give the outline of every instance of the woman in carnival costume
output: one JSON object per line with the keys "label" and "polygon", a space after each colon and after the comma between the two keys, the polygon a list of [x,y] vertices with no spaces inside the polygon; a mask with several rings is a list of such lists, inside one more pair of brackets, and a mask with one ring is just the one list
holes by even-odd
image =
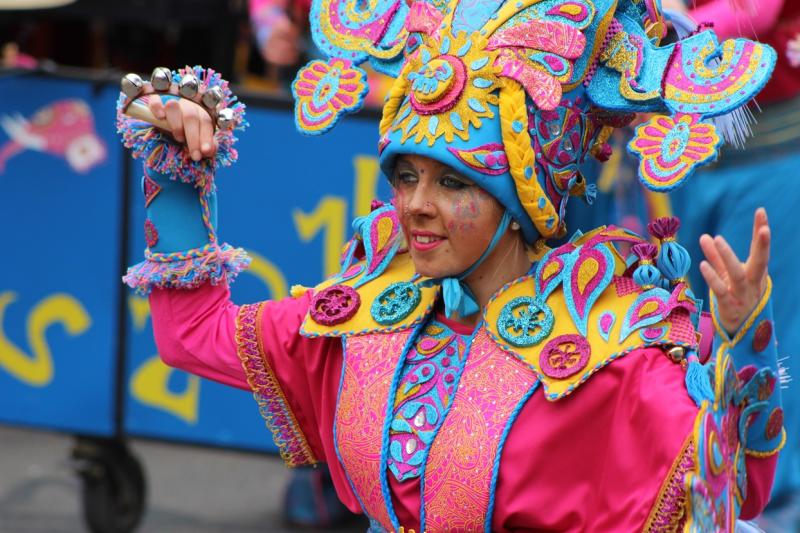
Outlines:
{"label": "woman in carnival costume", "polygon": [[[691,261],[675,240],[676,220],[655,220],[650,229],[659,247],[615,227],[598,228],[551,250],[544,242],[566,233],[563,221],[568,196],[591,197],[593,190],[577,167],[589,154],[606,158],[608,135],[639,111],[660,113],[641,129],[642,180],[654,187],[684,180],[697,165],[713,160],[720,139],[710,118],[740,108],[765,84],[776,58],[771,48],[743,39],[719,43],[712,30],[701,31],[677,44],[659,45],[666,29],[657,3],[638,0],[541,0],[423,2],[314,0],[310,19],[317,44],[332,59],[309,63],[294,83],[296,123],[306,133],[324,133],[345,113],[357,110],[366,90],[362,62],[397,78],[384,108],[378,145],[381,167],[393,186],[395,198],[354,221],[355,236],[343,250],[341,272],[312,289],[296,289],[290,299],[237,306],[230,302],[227,284],[247,263],[243,251],[217,241],[213,170],[234,160],[232,127],[243,125],[243,109],[217,74],[201,69],[155,70],[150,83],[131,75],[124,78],[119,117],[124,140],[145,163],[147,260],[131,268],[125,280],[139,291],[149,292],[157,345],[166,363],[254,393],[287,465],[328,463],[340,499],[353,511],[367,514],[373,531],[734,531],[738,517],[755,517],[767,502],[777,454],[784,441],[766,271],[770,237],[765,212],[756,213],[750,259],[742,265],[722,238],[706,248],[702,269],[716,296],[710,301],[717,331],[712,365],[698,362],[700,304],[684,282]],[[634,253],[626,260],[614,243],[632,244]],[[159,128],[132,119],[149,111]]]}

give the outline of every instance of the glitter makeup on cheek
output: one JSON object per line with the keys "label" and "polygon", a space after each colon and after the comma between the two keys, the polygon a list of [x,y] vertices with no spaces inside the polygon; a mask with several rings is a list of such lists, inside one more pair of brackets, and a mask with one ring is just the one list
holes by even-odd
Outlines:
{"label": "glitter makeup on cheek", "polygon": [[477,197],[476,189],[472,188],[468,188],[457,193],[456,197],[453,201],[453,211],[456,218],[461,220],[468,219],[475,219],[479,217],[481,213],[480,205],[480,201]]}

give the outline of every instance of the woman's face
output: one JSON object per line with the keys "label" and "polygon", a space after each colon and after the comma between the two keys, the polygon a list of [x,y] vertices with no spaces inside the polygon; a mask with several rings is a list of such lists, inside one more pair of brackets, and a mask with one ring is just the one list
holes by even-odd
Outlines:
{"label": "woman's face", "polygon": [[474,264],[488,246],[496,230],[503,213],[503,207],[488,193],[471,181],[448,166],[427,157],[414,155],[398,156],[391,181],[395,195],[395,204],[416,270],[421,275],[434,278],[441,278],[460,274]]}

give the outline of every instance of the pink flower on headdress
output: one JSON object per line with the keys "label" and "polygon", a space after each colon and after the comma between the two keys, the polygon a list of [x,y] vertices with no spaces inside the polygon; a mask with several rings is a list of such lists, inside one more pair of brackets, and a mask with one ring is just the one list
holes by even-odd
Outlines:
{"label": "pink flower on headdress", "polygon": [[700,116],[692,114],[679,114],[672,117],[657,115],[638,127],[635,135],[628,146],[629,150],[640,157],[639,174],[640,179],[645,186],[652,190],[661,192],[670,190],[681,184],[697,166],[713,161],[717,154],[717,148],[721,141],[713,124],[700,122]]}
{"label": "pink flower on headdress", "polygon": [[798,33],[792,40],[788,42],[786,54],[792,67],[799,68],[800,66],[800,33]]}
{"label": "pink flower on headdress", "polygon": [[295,119],[298,127],[302,132],[310,134],[321,134],[331,128],[343,114],[355,112],[361,108],[368,86],[366,73],[362,69],[353,66],[349,59],[333,58],[327,61],[314,60],[300,70],[292,86],[292,90],[295,100]]}

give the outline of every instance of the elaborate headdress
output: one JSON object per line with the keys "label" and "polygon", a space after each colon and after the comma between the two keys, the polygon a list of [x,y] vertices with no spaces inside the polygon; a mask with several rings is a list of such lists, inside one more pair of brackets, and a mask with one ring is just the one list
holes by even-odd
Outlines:
{"label": "elaborate headdress", "polygon": [[388,94],[380,126],[379,149],[382,169],[388,174],[398,153],[430,156],[464,173],[497,198],[522,227],[527,240],[563,234],[566,202],[569,196],[591,197],[595,191],[578,168],[590,154],[603,162],[610,154],[606,142],[613,128],[628,124],[638,111],[657,114],[639,127],[628,148],[640,158],[639,177],[647,187],[662,192],[680,185],[698,165],[714,161],[721,139],[711,119],[740,109],[765,85],[775,64],[776,53],[769,47],[743,38],[719,43],[711,28],[705,28],[675,43],[659,46],[667,31],[658,0],[417,0],[409,4],[402,0],[314,0],[310,19],[315,42],[330,60],[315,60],[301,70],[293,86],[296,124],[301,131],[317,135],[330,129],[342,115],[359,109],[367,90],[366,73],[356,65],[368,60],[375,69],[397,78]]}

